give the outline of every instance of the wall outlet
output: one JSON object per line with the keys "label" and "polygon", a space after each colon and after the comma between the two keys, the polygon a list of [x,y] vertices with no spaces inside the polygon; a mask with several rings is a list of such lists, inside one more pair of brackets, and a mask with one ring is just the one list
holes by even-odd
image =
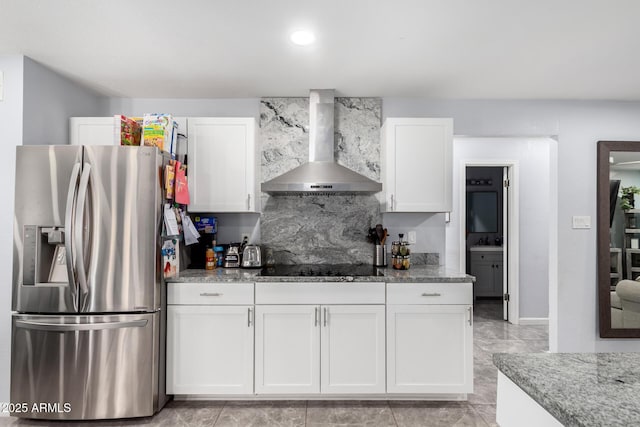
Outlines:
{"label": "wall outlet", "polygon": [[246,241],[249,242],[250,236],[250,234],[248,233],[241,233],[240,242]]}
{"label": "wall outlet", "polygon": [[590,229],[591,227],[591,217],[589,216],[573,216],[572,219],[572,228],[575,229]]}
{"label": "wall outlet", "polygon": [[416,233],[417,232],[413,230],[408,232],[408,237],[407,235],[408,243],[411,244],[415,244],[417,239]]}

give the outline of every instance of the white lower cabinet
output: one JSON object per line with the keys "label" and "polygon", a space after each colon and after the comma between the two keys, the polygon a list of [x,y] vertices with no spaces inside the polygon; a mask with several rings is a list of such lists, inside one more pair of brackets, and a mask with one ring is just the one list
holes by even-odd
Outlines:
{"label": "white lower cabinet", "polygon": [[282,305],[258,306],[256,308],[256,350],[255,389],[258,394],[320,393],[320,350],[319,307],[310,305]]}
{"label": "white lower cabinet", "polygon": [[333,305],[322,307],[323,323],[321,338],[321,392],[329,394],[349,393],[354,394],[385,393],[385,309],[383,305]]}
{"label": "white lower cabinet", "polygon": [[254,341],[253,306],[179,305],[169,305],[167,309],[167,394],[253,394]]}
{"label": "white lower cabinet", "polygon": [[308,284],[262,283],[255,285],[243,283],[210,284],[206,283],[170,283],[168,287],[167,364],[167,393],[182,395],[300,395],[319,396],[396,395],[461,394],[473,392],[472,283],[369,283],[365,284],[319,283]]}
{"label": "white lower cabinet", "polygon": [[256,310],[256,394],[316,394],[320,393],[337,394],[385,393],[385,314],[383,305],[257,305]]}
{"label": "white lower cabinet", "polygon": [[387,393],[473,393],[473,364],[472,305],[387,305]]}

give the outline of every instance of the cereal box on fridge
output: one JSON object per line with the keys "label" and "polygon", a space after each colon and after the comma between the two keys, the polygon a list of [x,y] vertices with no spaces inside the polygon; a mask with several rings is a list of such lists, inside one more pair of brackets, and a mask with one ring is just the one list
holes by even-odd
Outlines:
{"label": "cereal box on fridge", "polygon": [[142,145],[147,146],[155,146],[164,151],[171,152],[172,150],[172,146],[175,145],[174,140],[177,136],[177,127],[172,115],[168,114],[155,113],[153,114],[145,114],[143,119],[142,140]]}

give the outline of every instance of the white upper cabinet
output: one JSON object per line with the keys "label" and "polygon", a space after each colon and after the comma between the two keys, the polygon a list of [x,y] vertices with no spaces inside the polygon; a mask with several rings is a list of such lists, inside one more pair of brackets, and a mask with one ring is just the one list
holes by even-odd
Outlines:
{"label": "white upper cabinet", "polygon": [[71,117],[69,122],[70,128],[70,145],[114,145],[116,140],[115,137],[115,121],[113,116],[109,117]]}
{"label": "white upper cabinet", "polygon": [[190,212],[257,212],[259,207],[257,187],[258,177],[255,126],[255,118],[218,118],[204,117],[202,118],[188,118],[188,178],[191,202],[188,208]]}
{"label": "white upper cabinet", "polygon": [[452,208],[452,164],[453,120],[449,118],[388,118],[383,125],[381,139],[382,143],[381,162],[384,197],[383,212],[450,212]]}

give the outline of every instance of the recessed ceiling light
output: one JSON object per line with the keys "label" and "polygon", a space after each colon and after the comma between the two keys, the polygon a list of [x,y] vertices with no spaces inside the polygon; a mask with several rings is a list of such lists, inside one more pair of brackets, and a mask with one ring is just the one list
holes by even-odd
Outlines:
{"label": "recessed ceiling light", "polygon": [[291,41],[295,44],[299,45],[304,46],[311,44],[315,41],[315,35],[311,31],[305,30],[298,30],[293,32],[290,36]]}

